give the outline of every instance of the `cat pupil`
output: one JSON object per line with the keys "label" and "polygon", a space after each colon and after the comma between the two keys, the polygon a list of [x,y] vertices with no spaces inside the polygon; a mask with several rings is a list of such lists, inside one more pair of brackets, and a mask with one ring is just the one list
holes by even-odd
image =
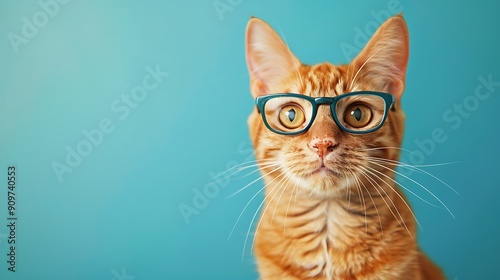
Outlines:
{"label": "cat pupil", "polygon": [[293,121],[295,118],[296,113],[294,109],[290,109],[287,113],[288,119],[289,117],[290,122],[294,122]]}
{"label": "cat pupil", "polygon": [[362,113],[360,109],[358,108],[356,108],[351,114],[355,117],[357,121],[360,121]]}

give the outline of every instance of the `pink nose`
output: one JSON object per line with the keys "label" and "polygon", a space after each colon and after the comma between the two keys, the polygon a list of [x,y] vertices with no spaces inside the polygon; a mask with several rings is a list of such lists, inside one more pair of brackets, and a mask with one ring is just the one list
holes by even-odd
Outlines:
{"label": "pink nose", "polygon": [[318,155],[322,158],[323,158],[331,152],[335,147],[338,143],[332,138],[325,138],[321,139],[317,138],[314,138],[314,139],[310,141],[309,145],[313,150],[317,152]]}

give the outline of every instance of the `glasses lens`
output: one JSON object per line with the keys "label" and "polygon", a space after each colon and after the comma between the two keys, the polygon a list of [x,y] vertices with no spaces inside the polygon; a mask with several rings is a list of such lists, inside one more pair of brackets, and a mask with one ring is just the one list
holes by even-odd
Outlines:
{"label": "glasses lens", "polygon": [[266,121],[273,130],[285,133],[299,133],[307,127],[311,120],[313,109],[312,103],[306,99],[298,97],[286,96],[278,96],[268,100],[264,106],[264,113]]}
{"label": "glasses lens", "polygon": [[386,104],[384,99],[378,95],[368,94],[349,95],[339,100],[336,105],[335,112],[340,125],[346,130],[353,132],[362,132],[371,131],[379,127],[383,122],[386,112]]}

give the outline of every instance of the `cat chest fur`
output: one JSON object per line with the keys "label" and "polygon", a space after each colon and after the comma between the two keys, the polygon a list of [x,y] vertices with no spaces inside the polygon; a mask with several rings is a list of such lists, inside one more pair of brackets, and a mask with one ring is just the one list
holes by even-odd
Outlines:
{"label": "cat chest fur", "polygon": [[[347,201],[331,201],[314,199],[302,200],[300,205],[294,203],[294,198],[285,194],[279,200],[289,199],[290,203],[282,203],[278,205],[271,201],[265,206],[268,210],[263,213],[261,224],[256,233],[256,254],[267,260],[268,266],[267,272],[275,271],[277,275],[269,275],[270,279],[350,279],[396,279],[414,258],[413,248],[406,243],[401,242],[401,233],[409,236],[407,232],[402,233],[397,224],[389,223],[381,227],[380,218],[374,211],[359,212],[356,203]],[[383,274],[387,278],[378,278]],[[277,267],[274,271],[271,266]],[[399,258],[398,262],[393,260]],[[284,270],[287,275],[283,275]]]}

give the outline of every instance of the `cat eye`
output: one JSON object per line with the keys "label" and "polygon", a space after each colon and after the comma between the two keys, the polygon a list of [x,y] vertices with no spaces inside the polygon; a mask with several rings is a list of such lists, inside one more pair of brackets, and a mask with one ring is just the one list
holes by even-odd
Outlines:
{"label": "cat eye", "polygon": [[355,104],[357,103],[349,105],[344,113],[344,119],[347,124],[354,128],[361,128],[365,126],[370,122],[372,117],[372,113],[370,107],[367,106],[362,104]]}
{"label": "cat eye", "polygon": [[304,113],[301,107],[297,105],[293,104],[292,104],[282,107],[279,114],[279,119],[282,125],[287,128],[290,129],[295,129],[299,127],[303,124],[305,120]]}
{"label": "cat eye", "polygon": [[307,131],[313,123],[317,113],[319,105],[329,105],[332,116],[336,124],[344,131],[355,134],[364,134],[372,132],[380,128],[383,124],[387,116],[388,111],[394,103],[395,99],[393,95],[388,93],[369,91],[359,91],[344,94],[334,97],[318,97],[316,98],[295,93],[281,93],[262,96],[257,97],[255,101],[259,111],[267,128],[276,133],[284,135],[295,135],[303,133]]}

